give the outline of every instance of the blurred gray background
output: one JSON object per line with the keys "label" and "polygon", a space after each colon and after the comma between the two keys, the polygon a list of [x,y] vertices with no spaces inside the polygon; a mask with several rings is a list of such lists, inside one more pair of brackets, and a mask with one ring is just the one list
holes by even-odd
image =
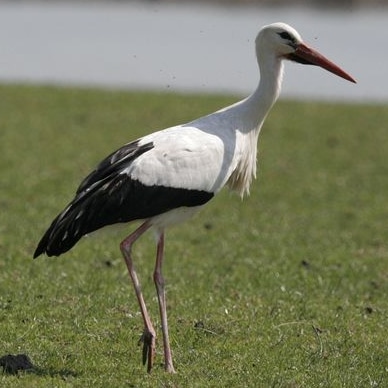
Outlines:
{"label": "blurred gray background", "polygon": [[256,86],[259,78],[254,51],[254,39],[261,26],[277,21],[289,23],[298,30],[306,42],[334,61],[357,79],[359,85],[353,85],[317,68],[287,63],[282,97],[308,99],[329,99],[368,102],[388,102],[388,49],[388,6],[384,0],[286,1],[280,0],[242,1],[96,1],[0,1],[0,81],[91,86],[114,88],[162,90],[190,92],[249,94]]}

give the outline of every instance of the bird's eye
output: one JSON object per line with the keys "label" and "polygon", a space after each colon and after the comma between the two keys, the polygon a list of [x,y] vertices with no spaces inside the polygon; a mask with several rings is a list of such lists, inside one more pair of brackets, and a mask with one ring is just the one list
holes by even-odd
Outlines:
{"label": "bird's eye", "polygon": [[292,41],[293,43],[294,39],[287,31],[283,31],[283,32],[278,33],[281,37],[281,38]]}

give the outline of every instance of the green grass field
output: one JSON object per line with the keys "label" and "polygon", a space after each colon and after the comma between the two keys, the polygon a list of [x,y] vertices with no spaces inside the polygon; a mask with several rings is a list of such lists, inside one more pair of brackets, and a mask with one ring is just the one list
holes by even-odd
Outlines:
{"label": "green grass field", "polygon": [[[177,375],[169,375],[163,372],[160,331],[155,369],[149,376],[141,364],[141,349],[137,343],[143,328],[133,290],[117,245],[136,225],[106,230],[84,239],[72,250],[59,258],[32,258],[35,246],[53,218],[71,200],[79,182],[98,162],[115,148],[146,133],[195,118],[235,101],[232,97],[161,94],[5,85],[0,87],[0,188],[0,357],[9,354],[27,354],[36,368],[16,375],[0,374],[0,387],[355,387],[388,387],[388,107],[281,101],[275,107],[264,125],[259,144],[259,172],[250,196],[243,201],[224,190],[192,221],[168,232],[165,267],[171,339]],[[134,251],[145,295],[155,323],[159,327],[158,311],[153,282],[154,242],[151,234],[138,242]]]}

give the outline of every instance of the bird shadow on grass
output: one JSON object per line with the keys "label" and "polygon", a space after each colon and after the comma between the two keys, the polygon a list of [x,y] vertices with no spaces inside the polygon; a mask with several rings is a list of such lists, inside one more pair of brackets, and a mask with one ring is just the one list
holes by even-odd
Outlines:
{"label": "bird shadow on grass", "polygon": [[20,354],[14,355],[8,354],[0,357],[0,365],[3,369],[3,374],[13,375],[17,375],[20,371],[25,373],[34,374],[38,376],[48,376],[52,377],[59,376],[65,380],[72,377],[76,377],[79,375],[75,372],[67,369],[57,370],[49,368],[42,368],[34,365],[28,355],[24,354]]}

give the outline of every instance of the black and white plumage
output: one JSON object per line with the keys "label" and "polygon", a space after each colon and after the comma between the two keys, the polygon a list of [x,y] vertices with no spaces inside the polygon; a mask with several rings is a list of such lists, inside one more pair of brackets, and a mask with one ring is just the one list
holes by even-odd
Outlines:
{"label": "black and white plumage", "polygon": [[193,207],[202,205],[212,198],[214,194],[206,191],[193,189],[189,190],[182,188],[167,186],[158,182],[147,184],[143,183],[141,177],[136,178],[128,172],[128,168],[140,159],[141,155],[151,151],[155,146],[151,141],[141,145],[137,140],[121,148],[100,163],[96,170],[86,177],[77,190],[75,198],[63,212],[55,219],[38,246],[36,254],[45,253],[50,256],[57,256],[71,249],[81,237],[105,226],[117,223],[122,223],[142,219],[148,219],[178,207]]}
{"label": "black and white plumage", "polygon": [[164,283],[161,271],[163,259],[165,229],[192,216],[225,186],[236,191],[242,196],[248,193],[251,182],[256,175],[257,142],[260,130],[267,114],[280,93],[283,69],[283,58],[306,64],[318,65],[347,80],[355,82],[353,78],[323,56],[303,43],[299,34],[291,27],[283,23],[274,23],[261,29],[256,39],[256,51],[261,75],[259,86],[249,97],[235,104],[186,124],[176,126],[159,131],[127,144],[104,159],[91,174],[84,179],[70,204],[56,217],[40,241],[33,258],[45,253],[49,256],[57,256],[71,249],[82,236],[108,225],[143,219],[142,224],[121,243],[120,247],[133,282],[144,321],[143,348],[143,362],[147,364],[148,371],[152,369],[156,334],[147,311],[131,255],[131,246],[145,231],[152,227],[157,233],[157,252],[154,276],[161,316],[164,351],[164,363],[166,371],[175,372],[169,343]]}

